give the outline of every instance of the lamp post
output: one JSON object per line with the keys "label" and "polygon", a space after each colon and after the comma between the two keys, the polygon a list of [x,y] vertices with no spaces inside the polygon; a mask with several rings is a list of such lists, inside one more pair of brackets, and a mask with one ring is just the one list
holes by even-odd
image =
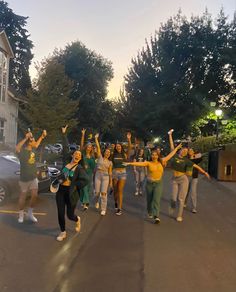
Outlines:
{"label": "lamp post", "polygon": [[218,140],[219,132],[219,119],[222,115],[222,113],[223,113],[221,109],[217,109],[216,108],[215,113],[217,117],[216,126],[216,140]]}

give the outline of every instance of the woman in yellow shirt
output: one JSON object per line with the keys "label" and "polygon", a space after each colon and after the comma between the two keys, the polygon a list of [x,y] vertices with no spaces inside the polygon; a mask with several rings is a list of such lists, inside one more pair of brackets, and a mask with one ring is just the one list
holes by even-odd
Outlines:
{"label": "woman in yellow shirt", "polygon": [[151,152],[151,161],[139,162],[134,162],[124,163],[127,165],[139,166],[143,167],[147,167],[147,181],[146,185],[147,199],[147,210],[149,218],[154,218],[154,223],[160,223],[159,215],[160,209],[160,202],[162,194],[162,178],[164,170],[164,165],[166,165],[167,161],[171,159],[181,147],[183,145],[179,144],[174,150],[165,157],[160,158],[156,149]]}

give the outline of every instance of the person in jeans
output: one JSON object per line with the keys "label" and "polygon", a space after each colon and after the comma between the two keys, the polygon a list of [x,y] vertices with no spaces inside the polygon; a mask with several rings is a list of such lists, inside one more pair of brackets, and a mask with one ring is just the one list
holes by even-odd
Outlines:
{"label": "person in jeans", "polygon": [[[143,191],[145,178],[146,174],[146,169],[143,167],[134,166],[134,172],[135,178],[136,190],[134,195],[139,196],[137,195],[142,195]],[[145,161],[144,150],[145,149],[141,148],[137,150],[137,154],[135,156],[133,161],[136,162],[143,162]]]}
{"label": "person in jeans", "polygon": [[95,208],[99,210],[99,198],[101,193],[101,214],[103,217],[106,213],[107,205],[107,196],[108,188],[109,186],[112,190],[112,163],[109,159],[110,155],[110,151],[109,149],[105,149],[104,151],[104,155],[101,154],[101,150],[100,145],[98,141],[99,134],[95,134],[95,141],[97,148],[97,162],[95,178]]}
{"label": "person in jeans", "polygon": [[67,140],[66,133],[68,125],[62,128],[63,155],[63,159],[64,167],[62,168],[62,172],[64,175],[64,180],[59,186],[59,188],[56,194],[56,200],[58,215],[58,222],[60,227],[61,233],[56,237],[57,241],[63,241],[67,236],[65,228],[65,209],[67,214],[68,219],[76,222],[75,231],[80,233],[81,226],[80,217],[75,215],[75,210],[77,202],[79,198],[79,192],[88,182],[88,178],[82,165],[82,155],[81,151],[76,150],[73,154],[68,151],[69,147],[68,146],[69,144]]}
{"label": "person in jeans", "polygon": [[162,178],[164,170],[163,164],[164,165],[173,157],[181,146],[180,143],[170,154],[165,157],[160,158],[157,150],[152,150],[151,155],[151,161],[139,162],[135,162],[125,163],[125,165],[130,165],[140,167],[147,167],[147,181],[146,185],[147,201],[147,210],[149,218],[154,218],[154,223],[158,224],[160,221],[159,215],[160,209],[160,202],[162,194]]}
{"label": "person in jeans", "polygon": [[[185,201],[185,206],[187,206],[189,196],[191,198],[192,210],[191,208],[192,213],[197,213],[197,193],[198,177],[199,173],[198,169],[194,168],[190,168],[189,171],[189,186],[187,195]],[[191,161],[195,164],[199,164],[202,160],[202,156],[201,153],[195,153],[193,149],[189,147],[188,152],[188,156]]]}
{"label": "person in jeans", "polygon": [[20,179],[19,184],[20,188],[19,203],[18,201],[19,207],[19,215],[18,222],[23,224],[24,218],[24,212],[26,196],[29,190],[31,194],[31,197],[27,214],[28,219],[35,223],[39,220],[33,215],[33,210],[38,194],[38,182],[37,175],[36,158],[35,153],[32,149],[37,149],[42,141],[46,137],[47,133],[45,129],[37,141],[36,141],[30,131],[26,134],[24,139],[19,142],[16,146],[16,152],[19,158],[20,162]]}
{"label": "person in jeans", "polygon": [[[202,173],[209,179],[209,174],[206,172],[199,166],[187,158],[188,151],[188,147],[183,147],[171,160],[170,166],[173,171],[172,186],[172,192],[169,210],[170,215],[174,215],[173,214],[176,208],[177,198],[179,202],[178,213],[176,219],[179,223],[183,221],[183,215],[184,205],[186,197],[188,191],[189,181],[186,173],[189,168],[196,168]],[[174,148],[174,144],[172,136],[173,129],[168,132],[171,150],[175,149]]]}

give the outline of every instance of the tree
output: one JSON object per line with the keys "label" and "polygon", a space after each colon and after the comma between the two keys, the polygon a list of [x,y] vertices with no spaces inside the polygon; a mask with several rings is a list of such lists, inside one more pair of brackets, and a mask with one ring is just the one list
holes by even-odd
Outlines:
{"label": "tree", "polygon": [[78,121],[73,117],[78,108],[78,101],[70,100],[70,95],[73,89],[73,82],[65,74],[65,70],[63,65],[51,61],[50,63],[44,62],[39,69],[39,77],[33,89],[28,92],[28,103],[23,111],[23,115],[29,123],[26,125],[22,125],[25,129],[29,127],[32,128],[35,133],[40,132],[44,129],[48,130],[47,143],[55,143],[60,136],[61,128],[67,124],[72,128],[77,125]]}
{"label": "tree", "polygon": [[32,41],[29,38],[28,32],[25,27],[26,26],[28,17],[17,15],[10,9],[5,1],[0,1],[0,28],[4,29],[6,33],[15,56],[14,58],[10,60],[10,64],[9,81],[12,86],[21,94],[25,95],[27,90],[27,89],[31,88],[31,82],[29,74],[29,68],[33,55],[31,51],[33,47]]}
{"label": "tree", "polygon": [[74,83],[72,92],[70,96],[73,100],[78,100],[80,105],[75,117],[79,119],[81,127],[96,129],[100,129],[104,132],[109,129],[110,125],[108,122],[109,117],[105,115],[112,112],[111,103],[107,102],[106,99],[108,83],[113,78],[113,71],[111,62],[104,58],[100,55],[90,50],[84,45],[78,41],[67,45],[64,50],[55,51],[52,58],[65,67],[65,73]]}
{"label": "tree", "polygon": [[226,63],[224,57],[226,49],[229,48],[229,40],[230,24],[221,10],[216,22],[215,28],[211,17],[207,11],[200,17],[195,15],[189,21],[179,12],[175,17],[171,17],[155,34],[141,51],[136,58],[132,60],[128,73],[125,77],[125,99],[123,107],[123,112],[130,118],[125,122],[131,125],[133,130],[140,136],[147,135],[151,130],[154,135],[162,135],[170,128],[174,127],[180,136],[190,134],[192,123],[208,112],[210,102],[214,101],[219,105],[224,106],[222,97],[226,96],[231,103],[232,99],[232,70],[230,65]]}

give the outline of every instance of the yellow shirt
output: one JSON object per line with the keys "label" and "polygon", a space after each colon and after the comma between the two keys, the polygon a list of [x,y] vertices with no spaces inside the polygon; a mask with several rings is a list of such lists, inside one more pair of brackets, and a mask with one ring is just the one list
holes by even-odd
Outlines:
{"label": "yellow shirt", "polygon": [[162,164],[159,162],[148,162],[147,169],[148,169],[148,173],[147,177],[149,181],[154,181],[161,180],[163,173],[164,170]]}

